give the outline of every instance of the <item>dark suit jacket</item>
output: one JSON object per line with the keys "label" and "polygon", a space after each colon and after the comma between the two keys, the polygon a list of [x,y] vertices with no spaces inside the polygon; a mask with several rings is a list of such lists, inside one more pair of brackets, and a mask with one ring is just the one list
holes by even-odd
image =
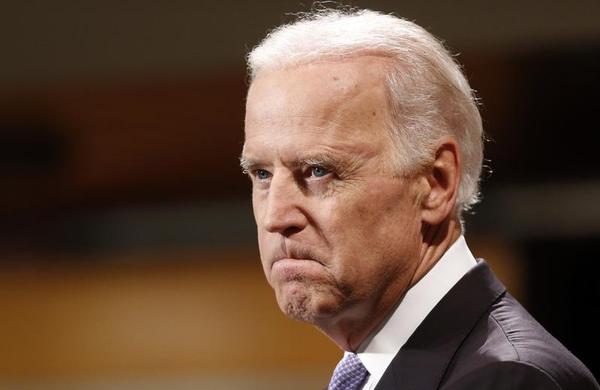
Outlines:
{"label": "dark suit jacket", "polygon": [[481,261],[458,282],[436,306],[397,354],[377,385],[375,390],[486,389],[574,389],[579,390],[600,389],[599,385],[586,367],[536,321],[507,291],[494,275],[485,261]]}

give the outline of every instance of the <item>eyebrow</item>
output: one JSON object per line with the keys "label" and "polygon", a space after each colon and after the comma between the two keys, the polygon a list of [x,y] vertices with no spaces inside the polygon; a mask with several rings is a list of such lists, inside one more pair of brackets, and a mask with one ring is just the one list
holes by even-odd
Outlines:
{"label": "eyebrow", "polygon": [[[331,169],[335,168],[336,170],[343,171],[354,165],[355,162],[353,158],[345,159],[340,158],[328,153],[307,153],[306,155],[302,155],[298,158],[292,161],[289,165],[295,167],[310,165],[320,165],[326,168]],[[250,172],[257,167],[266,165],[258,160],[241,155],[239,159],[241,167],[244,173]]]}
{"label": "eyebrow", "polygon": [[312,154],[309,154],[299,159],[299,164],[304,165],[321,165],[327,168],[332,168],[343,169],[348,165],[348,161],[343,161],[339,158],[328,153],[316,153]]}
{"label": "eyebrow", "polygon": [[254,167],[258,164],[256,162],[243,156],[240,156],[239,159],[240,163],[240,167],[241,167],[243,172],[246,173],[251,171],[253,167]]}

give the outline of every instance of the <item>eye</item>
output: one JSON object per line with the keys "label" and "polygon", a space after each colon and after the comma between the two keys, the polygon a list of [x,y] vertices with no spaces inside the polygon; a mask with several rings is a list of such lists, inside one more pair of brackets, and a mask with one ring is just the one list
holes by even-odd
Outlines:
{"label": "eye", "polygon": [[270,172],[267,171],[262,169],[257,169],[254,174],[258,180],[265,180],[269,179],[271,175]]}
{"label": "eye", "polygon": [[311,175],[315,177],[321,177],[326,176],[329,172],[328,170],[322,167],[317,165],[318,166],[312,166],[310,172],[311,170]]}

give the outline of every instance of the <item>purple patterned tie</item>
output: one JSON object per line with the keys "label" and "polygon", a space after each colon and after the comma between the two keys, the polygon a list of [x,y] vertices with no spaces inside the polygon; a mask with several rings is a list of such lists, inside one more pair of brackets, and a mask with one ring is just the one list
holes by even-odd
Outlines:
{"label": "purple patterned tie", "polygon": [[327,390],[354,390],[358,389],[365,379],[368,373],[368,372],[356,354],[350,353],[345,355],[343,359],[338,364],[335,369]]}

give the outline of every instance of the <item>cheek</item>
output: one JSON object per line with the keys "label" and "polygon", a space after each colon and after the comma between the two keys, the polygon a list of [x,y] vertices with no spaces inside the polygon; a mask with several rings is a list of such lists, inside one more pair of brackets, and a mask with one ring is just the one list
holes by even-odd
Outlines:
{"label": "cheek", "polygon": [[261,265],[267,281],[271,284],[270,271],[270,266],[268,260],[272,255],[274,253],[272,240],[269,240],[269,234],[258,227],[257,232],[257,240]]}
{"label": "cheek", "polygon": [[253,213],[256,225],[259,226],[259,222],[262,214],[263,204],[262,198],[256,189],[253,188],[252,195],[252,203]]}
{"label": "cheek", "polygon": [[266,234],[261,232],[260,228],[257,235],[258,240],[258,246],[261,263],[267,277],[268,278],[268,274],[267,263],[266,259],[269,257],[269,253],[272,253],[272,250],[270,248],[269,242],[266,237]]}
{"label": "cheek", "polygon": [[334,229],[341,230],[355,230],[368,236],[375,230],[381,228],[385,230],[400,228],[406,226],[406,222],[415,222],[418,216],[415,205],[406,193],[400,191],[396,188],[391,189],[383,182],[374,181],[347,198],[337,200],[328,210],[326,218]]}
{"label": "cheek", "polygon": [[418,235],[420,223],[418,211],[414,202],[404,193],[395,188],[386,188],[385,184],[377,183],[372,183],[354,196],[339,201],[328,210],[327,218],[329,222],[326,233],[334,251],[339,259],[351,258],[355,268],[377,268],[376,264],[364,264],[364,262],[374,262],[385,261],[395,257],[405,256],[418,241]]}
{"label": "cheek", "polygon": [[252,202],[254,219],[257,233],[257,238],[260,254],[262,259],[264,255],[268,253],[269,233],[265,231],[263,227],[263,223],[264,209],[265,204],[262,196],[257,195],[255,190],[253,194],[253,200]]}

